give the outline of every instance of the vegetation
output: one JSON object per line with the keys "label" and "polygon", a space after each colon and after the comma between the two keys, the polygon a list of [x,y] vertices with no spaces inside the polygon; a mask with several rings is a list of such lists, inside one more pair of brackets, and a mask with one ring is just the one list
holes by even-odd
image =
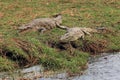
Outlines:
{"label": "vegetation", "polygon": [[[89,56],[88,52],[89,53],[95,52],[96,53],[94,48],[97,48],[97,52],[116,50],[120,50],[120,1],[118,0],[0,0],[0,71],[7,70],[12,70],[15,68],[21,68],[31,66],[37,64],[42,64],[46,69],[47,70],[51,70],[64,69],[71,72],[76,72],[82,70],[86,64]],[[44,17],[48,17],[57,13],[61,13],[63,16],[63,24],[61,25],[66,25],[72,27],[72,26],[87,27],[95,28],[98,27],[104,27],[109,31],[101,32],[101,34],[94,34],[92,37],[88,36],[85,37],[85,41],[79,40],[71,44],[75,48],[75,52],[73,54],[69,53],[69,49],[66,48],[66,44],[63,44],[59,43],[59,38],[63,33],[64,35],[65,31],[60,29],[56,28],[50,31],[48,31],[43,34],[30,30],[23,33],[18,33],[20,32],[16,29],[23,24],[27,23],[32,20],[36,18]]]}

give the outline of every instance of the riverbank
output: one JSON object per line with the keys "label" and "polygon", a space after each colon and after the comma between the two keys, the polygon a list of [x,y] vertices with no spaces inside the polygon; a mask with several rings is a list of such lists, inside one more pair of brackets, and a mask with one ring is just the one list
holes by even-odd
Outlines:
{"label": "riverbank", "polygon": [[[0,27],[1,25],[0,34],[0,71],[12,71],[16,69],[29,67],[34,65],[41,64],[45,69],[45,71],[50,71],[50,70],[54,71],[61,70],[66,71],[69,73],[78,73],[86,68],[86,65],[88,61],[88,59],[91,54],[94,55],[98,53],[110,51],[110,52],[120,50],[120,36],[119,38],[120,32],[120,13],[119,15],[120,9],[119,11],[120,5],[119,7],[120,2],[119,0],[111,1],[107,1],[103,0],[99,1],[97,0],[93,1],[77,0],[67,0],[63,1],[59,0],[45,0],[47,1],[41,0],[42,1],[36,0],[35,1],[29,0],[25,1],[23,0],[19,1],[7,0],[3,0],[5,1],[0,1]],[[57,13],[61,13],[63,17],[63,24],[61,25],[66,25],[72,27],[72,26],[85,27],[89,27],[93,28],[100,27],[105,27],[107,31],[104,31],[99,34],[92,34],[92,36],[85,36],[85,40],[78,40],[74,42],[71,43],[72,46],[74,50],[74,53],[70,54],[70,48],[68,43],[63,43],[59,42],[59,37],[65,33],[65,31],[57,28],[54,28],[53,30],[45,32],[44,34],[30,30],[27,31],[23,33],[19,33],[17,29],[17,28],[23,24],[27,23],[32,20],[36,18],[44,17],[48,17]]]}
{"label": "riverbank", "polygon": [[[91,57],[89,60],[89,62],[87,66],[88,66],[85,71],[84,71],[80,74],[73,75],[69,75],[67,72],[63,71],[59,71],[55,72],[51,71],[44,72],[44,68],[40,65],[36,65],[28,68],[20,69],[19,69],[15,71],[10,73],[11,72],[1,72],[0,74],[0,78],[1,80],[3,79],[12,80],[16,79],[17,80],[44,80],[42,79],[47,80],[79,80],[77,79],[81,80],[96,79],[100,80],[111,79],[111,78],[114,79],[120,79],[119,74],[118,76],[119,70],[119,64],[120,66],[119,62],[120,52],[117,52],[113,53],[102,53],[102,55],[92,56]],[[117,75],[116,73],[117,71]],[[102,79],[101,77],[102,75]],[[115,76],[112,76],[113,75]]]}

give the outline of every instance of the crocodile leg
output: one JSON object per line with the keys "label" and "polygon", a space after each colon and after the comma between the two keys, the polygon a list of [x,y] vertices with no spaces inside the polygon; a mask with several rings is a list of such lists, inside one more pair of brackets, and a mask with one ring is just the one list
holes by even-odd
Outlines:
{"label": "crocodile leg", "polygon": [[37,30],[41,33],[43,33],[47,30],[46,29],[45,27],[41,27]]}
{"label": "crocodile leg", "polygon": [[93,36],[87,31],[85,31],[83,30],[84,33],[90,36]]}

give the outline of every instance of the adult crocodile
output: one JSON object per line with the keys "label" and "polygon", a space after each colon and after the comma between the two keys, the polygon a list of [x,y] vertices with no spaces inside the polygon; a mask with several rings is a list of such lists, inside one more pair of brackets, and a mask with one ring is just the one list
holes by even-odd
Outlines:
{"label": "adult crocodile", "polygon": [[61,14],[57,14],[57,15],[52,16],[54,17],[48,18],[41,18],[35,19],[30,22],[19,27],[18,26],[18,30],[22,31],[30,29],[34,29],[40,31],[42,33],[48,30],[50,30],[56,27],[58,26],[56,25],[60,25],[62,22],[62,15]]}
{"label": "adult crocodile", "polygon": [[80,38],[84,39],[84,36],[87,35],[91,36],[91,33],[99,33],[100,30],[104,30],[105,28],[104,27],[100,28],[93,28],[79,27],[71,27],[71,28],[66,26],[62,26],[58,25],[60,28],[66,30],[66,33],[65,34],[61,36],[60,40],[63,41],[74,41],[79,39]]}

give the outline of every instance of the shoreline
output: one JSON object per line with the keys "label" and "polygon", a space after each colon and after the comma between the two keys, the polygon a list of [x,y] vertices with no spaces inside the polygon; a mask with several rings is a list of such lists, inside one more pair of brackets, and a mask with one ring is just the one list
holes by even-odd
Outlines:
{"label": "shoreline", "polygon": [[[16,72],[18,73],[14,72],[10,73],[12,72],[8,73],[10,72],[3,72],[5,73],[1,72],[3,73],[0,72],[1,73],[0,75],[1,77],[1,74],[4,74],[6,77],[4,77],[4,79],[7,79],[11,80],[14,79],[20,80],[23,79],[29,80],[29,78],[30,80],[35,79],[35,80],[40,79],[51,78],[56,76],[56,78],[59,77],[57,78],[62,78],[67,77],[68,78],[76,76],[80,76],[84,74],[84,72],[87,68],[86,66],[85,70],[81,71],[79,72],[81,73],[72,73],[72,74],[67,72],[63,70],[64,71],[58,71],[60,70],[53,72],[55,71],[46,71],[38,72],[40,71],[36,72],[35,72],[31,70],[32,71],[30,72],[25,72],[29,70],[28,69],[30,70],[29,68],[33,69],[31,68],[34,67],[35,67],[35,66],[32,66],[32,67],[21,69],[22,71],[21,72],[23,73],[19,73],[19,71]],[[92,58],[99,57],[97,56],[101,57],[106,56],[112,54],[117,54],[120,52],[111,52],[109,53],[102,53],[98,55],[93,55],[95,56],[91,55]],[[38,68],[39,68],[38,71],[39,70],[42,71],[39,69],[42,69],[38,67],[38,66],[42,66],[41,65],[37,65],[36,64],[36,69],[35,70],[37,70],[37,67]],[[30,79],[29,77],[28,75],[32,75],[32,77]],[[22,75],[20,76],[16,76],[16,73],[18,75]],[[25,76],[26,74],[28,77],[27,79]],[[87,63],[93,63],[91,62],[87,61],[89,62]],[[11,73],[12,74],[11,77],[10,76]],[[3,78],[1,78],[0,76],[0,79],[3,79]],[[89,59],[90,61],[92,60],[90,59]],[[9,75],[8,77],[7,75],[8,75]],[[88,64],[87,65],[88,67]],[[14,78],[13,77],[14,75]]]}

